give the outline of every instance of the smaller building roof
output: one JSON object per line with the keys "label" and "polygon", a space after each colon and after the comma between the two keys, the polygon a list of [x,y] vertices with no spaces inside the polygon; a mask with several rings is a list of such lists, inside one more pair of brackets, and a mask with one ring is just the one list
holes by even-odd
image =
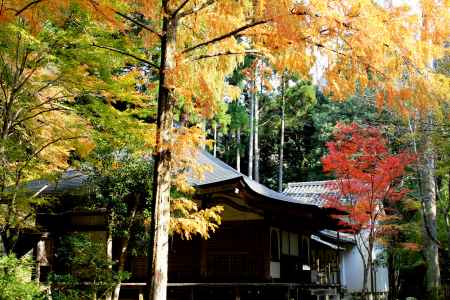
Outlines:
{"label": "smaller building roof", "polygon": [[45,194],[54,194],[77,191],[81,188],[86,187],[87,185],[88,176],[82,172],[78,170],[73,169],[69,169],[63,173],[59,179],[55,181],[47,179],[43,179],[35,180],[26,183],[25,188],[27,190],[33,192]]}
{"label": "smaller building roof", "polygon": [[[309,203],[320,207],[324,207],[326,200],[327,196],[336,194],[336,180],[328,180],[324,181],[298,182],[289,183],[287,188],[282,193],[305,203]],[[338,239],[338,233],[333,230],[321,230],[318,235],[327,239],[337,241]],[[339,232],[339,240],[343,242],[350,243],[354,243],[354,238],[352,234]]]}
{"label": "smaller building roof", "polygon": [[321,207],[325,205],[327,195],[331,195],[335,193],[333,186],[335,185],[336,181],[332,180],[325,181],[298,182],[288,183],[288,187],[282,193],[304,203],[307,203]]}
{"label": "smaller building roof", "polygon": [[319,236],[315,235],[311,235],[311,239],[317,242],[327,246],[335,250],[345,250],[345,248],[339,246],[321,239]]}

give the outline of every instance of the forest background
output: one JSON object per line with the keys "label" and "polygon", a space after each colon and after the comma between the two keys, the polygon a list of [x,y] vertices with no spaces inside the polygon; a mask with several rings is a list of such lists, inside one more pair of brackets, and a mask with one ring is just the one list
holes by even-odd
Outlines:
{"label": "forest background", "polygon": [[[22,233],[33,229],[36,208],[58,205],[38,193],[30,195],[22,188],[26,181],[45,177],[57,181],[65,171],[74,168],[86,170],[98,190],[90,207],[109,206],[116,222],[110,233],[123,238],[124,244],[136,251],[140,247],[128,245],[136,232],[144,232],[156,245],[167,238],[167,232],[159,232],[149,220],[170,205],[173,216],[161,215],[173,233],[208,236],[218,225],[219,207],[202,212],[189,200],[190,188],[186,185],[184,169],[195,168],[191,153],[206,143],[213,154],[254,179],[280,191],[289,182],[329,179],[331,175],[322,173],[321,159],[326,153],[326,145],[338,121],[378,127],[388,139],[391,151],[396,152],[407,149],[418,156],[417,162],[403,182],[411,191],[396,210],[399,220],[391,237],[385,261],[392,271],[391,291],[398,291],[417,269],[427,271],[420,290],[437,296],[450,259],[449,130],[449,61],[445,51],[448,35],[448,1],[420,1],[420,19],[404,6],[380,5],[365,1],[340,1],[324,6],[312,1],[308,4],[285,1],[239,1],[235,3],[216,1],[108,1],[2,1],[0,11],[1,155],[1,210],[2,265],[18,264],[9,254],[19,255],[17,243]],[[141,173],[150,175],[133,208],[123,207],[123,201],[135,187],[132,180],[120,182],[120,191],[111,191],[101,178],[109,178],[111,183],[124,178],[142,178]],[[40,292],[11,282],[21,280],[13,275],[3,282],[15,293]],[[118,268],[118,273],[102,279],[117,283],[124,275]],[[149,165],[139,158],[155,155],[155,165]],[[326,60],[324,71],[311,71],[320,67],[317,56]],[[166,186],[178,189],[171,195],[160,193]],[[307,31],[299,31],[299,24],[308,24]],[[371,38],[360,28],[365,23]],[[100,258],[100,267],[109,267]]]}

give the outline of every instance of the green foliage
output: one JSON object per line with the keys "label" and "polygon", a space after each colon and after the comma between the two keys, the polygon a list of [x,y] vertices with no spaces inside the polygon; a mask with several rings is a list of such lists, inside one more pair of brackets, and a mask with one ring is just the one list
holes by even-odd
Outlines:
{"label": "green foliage", "polygon": [[101,298],[108,291],[112,290],[117,283],[129,277],[126,272],[117,273],[112,270],[111,262],[106,257],[106,242],[102,237],[84,233],[73,234],[60,238],[56,253],[57,261],[57,266],[61,269],[48,275],[52,290],[52,299],[62,300],[77,299],[92,299],[94,294]]}
{"label": "green foliage", "polygon": [[[152,186],[151,186],[153,175],[153,160],[150,158],[151,154],[144,151],[139,151],[133,152],[128,148],[117,149],[106,140],[98,140],[96,149],[91,153],[86,162],[84,167],[89,175],[89,180],[93,185],[95,192],[95,197],[91,197],[86,205],[97,208],[102,207],[107,207],[110,214],[110,224],[114,237],[130,237],[131,233],[130,230],[137,230],[132,236],[138,239],[138,236],[143,237],[143,223],[150,215],[151,204],[150,203]],[[140,210],[135,214],[133,216],[133,210]]]}
{"label": "green foliage", "polygon": [[44,295],[41,291],[37,283],[31,280],[31,272],[33,265],[31,260],[25,259],[19,259],[12,255],[0,257],[0,300],[21,300],[44,299]]}

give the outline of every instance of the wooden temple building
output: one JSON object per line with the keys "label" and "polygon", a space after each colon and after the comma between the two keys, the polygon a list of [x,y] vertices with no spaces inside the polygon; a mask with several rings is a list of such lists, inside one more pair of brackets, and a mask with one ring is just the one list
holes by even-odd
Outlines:
{"label": "wooden temple building", "polygon": [[[339,263],[339,252],[341,248],[339,240],[330,241],[315,234],[325,229],[335,230],[339,229],[337,220],[330,215],[340,212],[316,204],[276,192],[251,179],[204,151],[199,151],[197,162],[211,167],[202,179],[191,179],[196,189],[195,199],[199,201],[200,207],[223,205],[222,223],[217,231],[207,240],[197,238],[186,240],[176,237],[170,239],[168,296],[170,300],[242,300],[265,299],[269,300],[288,299],[339,299],[340,288]],[[54,218],[41,214],[37,221],[44,230],[34,247],[34,252],[38,264],[37,272],[43,281],[46,274],[56,267],[52,263],[56,236],[78,231],[94,232],[97,239],[106,240],[107,219],[102,211],[90,212],[67,211]],[[146,256],[130,256],[126,266],[132,277],[122,284],[121,299],[143,299],[149,272]],[[84,184],[86,178],[73,170],[73,177],[68,176],[59,184],[58,189],[76,191],[78,187]],[[34,183],[33,189],[38,190],[46,186],[49,193],[56,193],[56,187],[42,181]]]}

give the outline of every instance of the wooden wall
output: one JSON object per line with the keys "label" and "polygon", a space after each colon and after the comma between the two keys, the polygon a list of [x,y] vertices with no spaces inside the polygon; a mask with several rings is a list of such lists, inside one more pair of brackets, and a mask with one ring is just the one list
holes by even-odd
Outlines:
{"label": "wooden wall", "polygon": [[169,282],[192,282],[197,279],[200,282],[230,282],[265,281],[267,277],[269,261],[269,232],[268,228],[263,221],[234,221],[232,222],[224,222],[217,231],[213,234],[209,240],[204,240],[184,241],[177,238],[172,242],[169,260]]}

